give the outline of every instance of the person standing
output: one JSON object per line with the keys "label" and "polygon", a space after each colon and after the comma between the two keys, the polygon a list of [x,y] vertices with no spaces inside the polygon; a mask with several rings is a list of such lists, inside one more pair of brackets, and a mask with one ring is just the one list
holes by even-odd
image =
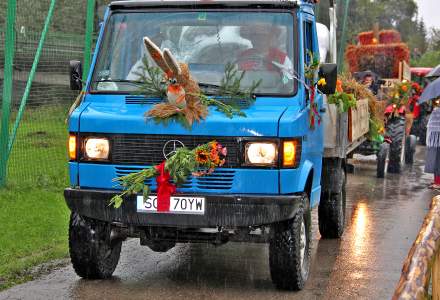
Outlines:
{"label": "person standing", "polygon": [[427,127],[427,134],[426,139],[427,151],[425,167],[425,173],[434,173],[434,182],[429,187],[435,189],[440,189],[440,110],[439,99],[433,101],[434,105],[434,109],[431,114]]}

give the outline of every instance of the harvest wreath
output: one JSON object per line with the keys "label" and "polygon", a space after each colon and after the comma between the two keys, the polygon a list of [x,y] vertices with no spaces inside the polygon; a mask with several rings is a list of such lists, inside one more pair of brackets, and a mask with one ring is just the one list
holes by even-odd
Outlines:
{"label": "harvest wreath", "polygon": [[147,37],[144,37],[144,44],[147,51],[157,66],[150,66],[147,56],[142,59],[143,65],[135,74],[139,76],[140,87],[138,93],[150,96],[158,97],[167,100],[153,106],[150,110],[145,113],[145,117],[154,119],[157,122],[166,124],[173,120],[181,124],[187,128],[191,128],[192,124],[206,118],[208,114],[208,106],[214,106],[219,111],[231,118],[235,115],[245,117],[245,113],[240,108],[252,105],[255,101],[254,93],[260,84],[261,80],[253,81],[247,89],[242,89],[241,83],[245,75],[245,71],[239,71],[235,65],[226,63],[224,76],[219,86],[212,85],[216,90],[216,95],[209,97],[203,94],[200,89],[199,84],[190,73],[189,66],[185,63],[177,61],[169,49],[162,50]]}
{"label": "harvest wreath", "polygon": [[[217,110],[231,118],[235,115],[245,117],[245,113],[241,111],[241,107],[251,106],[255,100],[254,92],[262,81],[255,81],[246,89],[241,89],[241,82],[245,75],[245,71],[240,71],[232,64],[226,64],[224,76],[219,85],[215,87],[219,94],[211,97],[204,95],[201,91],[198,83],[190,74],[188,65],[177,61],[168,49],[161,50],[146,36],[143,40],[146,49],[157,66],[150,66],[147,56],[143,58],[143,65],[137,73],[141,85],[137,93],[160,98],[167,100],[154,106],[144,114],[148,118],[152,118],[157,122],[167,123],[173,120],[190,129],[194,121],[205,119],[208,114],[208,106],[215,106]],[[122,205],[124,196],[142,193],[145,200],[150,196],[150,186],[146,184],[146,180],[156,177],[157,187],[157,211],[169,211],[170,198],[176,191],[177,186],[184,183],[190,175],[197,177],[211,174],[215,168],[223,166],[228,150],[214,140],[206,144],[200,145],[191,150],[184,147],[176,149],[174,154],[158,165],[146,168],[138,172],[115,178],[114,181],[119,183],[123,189],[121,193],[111,198],[110,204],[117,208]]]}
{"label": "harvest wreath", "polygon": [[158,212],[169,211],[170,200],[170,196],[176,192],[176,186],[184,183],[190,175],[199,177],[211,174],[216,168],[224,165],[227,153],[227,148],[215,141],[210,142],[199,146],[191,150],[184,147],[176,149],[176,152],[170,157],[158,165],[144,169],[138,172],[129,174],[115,179],[124,189],[121,193],[113,197],[110,202],[115,208],[119,208],[123,202],[123,196],[142,193],[145,200],[148,198],[151,190],[149,185],[145,184],[146,180],[156,177],[157,187],[157,208]]}

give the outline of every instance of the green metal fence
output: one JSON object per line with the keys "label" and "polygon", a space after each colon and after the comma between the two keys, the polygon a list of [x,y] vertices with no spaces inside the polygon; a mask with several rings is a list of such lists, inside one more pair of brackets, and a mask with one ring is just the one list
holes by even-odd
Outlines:
{"label": "green metal fence", "polygon": [[95,0],[68,1],[64,0],[8,0],[4,12],[0,12],[0,84],[2,95],[0,102],[0,186],[39,187],[49,187],[61,188],[67,184],[67,157],[65,147],[67,135],[66,113],[78,94],[69,89],[68,65],[70,60],[83,60],[88,67],[90,60],[93,32],[96,22]]}
{"label": "green metal fence", "polygon": [[[68,64],[70,60],[84,60],[84,77],[87,73],[93,45],[92,41],[99,20],[98,13],[111,0],[81,0],[77,1],[63,0],[2,0],[0,4],[0,90],[2,94],[0,101],[0,187],[5,185],[63,187],[67,184],[67,173],[65,144],[67,133],[65,121],[67,110],[78,94],[69,90]],[[349,0],[338,0],[339,8],[348,7]],[[320,9],[320,15],[326,17],[326,9]],[[340,49],[346,48],[343,42]]]}

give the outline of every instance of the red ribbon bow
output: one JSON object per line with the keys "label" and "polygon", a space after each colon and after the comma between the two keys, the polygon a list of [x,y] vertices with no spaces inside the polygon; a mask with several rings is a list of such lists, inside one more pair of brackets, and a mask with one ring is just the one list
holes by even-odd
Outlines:
{"label": "red ribbon bow", "polygon": [[159,174],[156,178],[157,186],[157,212],[168,212],[170,209],[170,196],[176,192],[176,186],[170,183],[170,176],[169,172],[165,171],[165,162],[162,162],[161,164],[155,167]]}

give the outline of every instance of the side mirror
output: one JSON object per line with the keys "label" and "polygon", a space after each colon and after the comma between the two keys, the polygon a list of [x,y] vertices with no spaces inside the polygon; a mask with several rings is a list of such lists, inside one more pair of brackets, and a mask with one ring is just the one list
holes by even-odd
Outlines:
{"label": "side mirror", "polygon": [[322,93],[327,95],[334,94],[336,89],[337,77],[337,64],[327,63],[320,64],[319,75],[320,78],[324,78],[326,82],[326,85],[319,88],[319,89]]}
{"label": "side mirror", "polygon": [[83,74],[82,66],[81,62],[76,60],[72,60],[69,64],[70,85],[70,90],[81,90],[82,88],[82,72]]}

